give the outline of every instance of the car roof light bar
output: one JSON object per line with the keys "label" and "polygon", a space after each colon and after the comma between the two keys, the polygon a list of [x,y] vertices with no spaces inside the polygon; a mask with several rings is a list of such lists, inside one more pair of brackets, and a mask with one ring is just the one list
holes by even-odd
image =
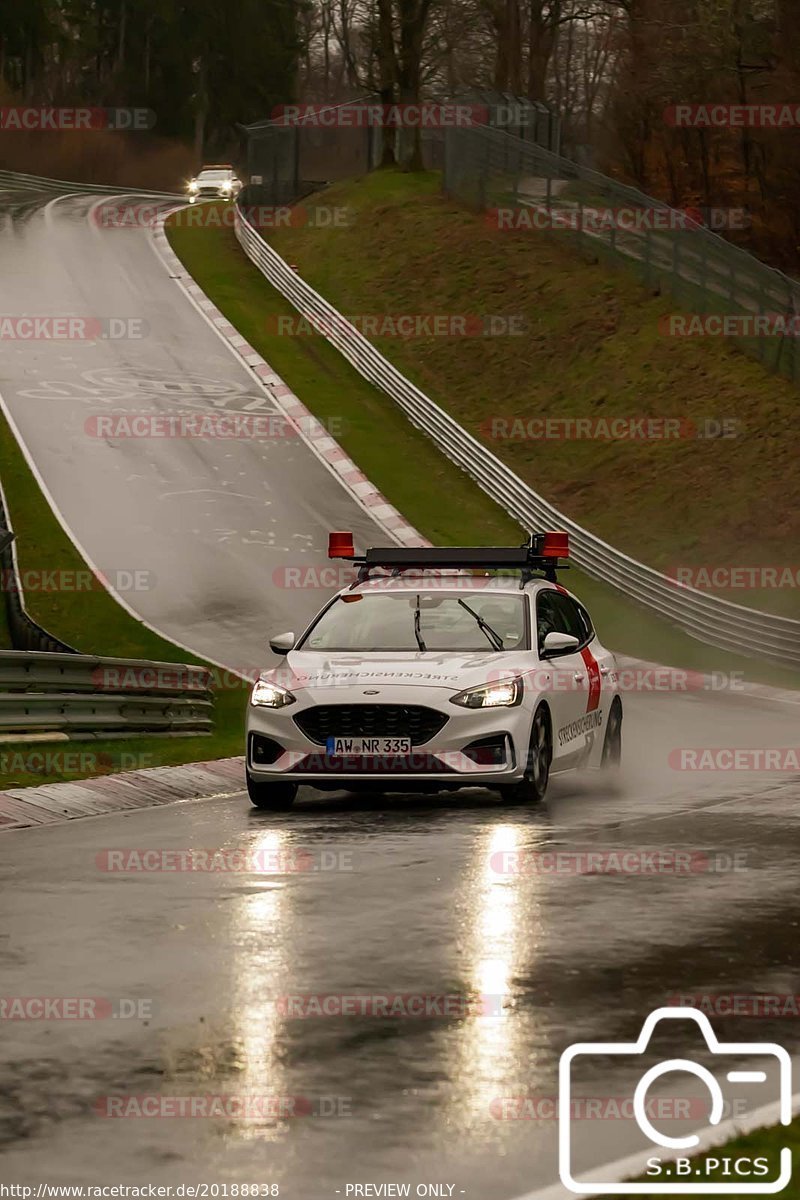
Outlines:
{"label": "car roof light bar", "polygon": [[518,547],[371,547],[362,555],[355,554],[351,535],[339,533],[330,535],[329,557],[345,559],[360,567],[356,584],[368,579],[371,571],[382,568],[398,575],[406,571],[429,569],[520,571],[522,575],[521,587],[534,576],[533,572],[542,571],[546,579],[555,581],[557,570],[566,569],[567,564],[558,562],[569,556],[568,534],[564,532],[532,533],[527,542]]}

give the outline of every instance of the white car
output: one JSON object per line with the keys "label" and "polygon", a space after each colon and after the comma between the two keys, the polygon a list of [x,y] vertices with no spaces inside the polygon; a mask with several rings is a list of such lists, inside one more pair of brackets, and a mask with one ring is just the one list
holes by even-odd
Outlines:
{"label": "white car", "polygon": [[253,805],[266,810],[291,807],[299,784],[321,789],[424,792],[475,786],[493,789],[511,803],[542,800],[551,774],[577,768],[618,765],[621,753],[622,708],[615,657],[600,644],[584,606],[555,581],[558,561],[569,553],[566,533],[534,534],[522,548],[375,548],[356,558],[350,534],[331,534],[329,557],[346,559],[360,568],[356,581],[333,596],[299,637],[287,632],[270,640],[272,650],[285,657],[285,666],[261,673],[252,690],[247,719],[247,789]]}
{"label": "white car", "polygon": [[191,204],[202,198],[229,199],[235,199],[242,187],[242,183],[235,174],[232,166],[228,165],[205,166],[197,176],[191,179],[187,186],[188,195]]}

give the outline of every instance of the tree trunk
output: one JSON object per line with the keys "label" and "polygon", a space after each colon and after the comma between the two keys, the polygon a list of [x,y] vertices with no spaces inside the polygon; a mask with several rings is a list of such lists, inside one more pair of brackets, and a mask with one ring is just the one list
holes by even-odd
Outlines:
{"label": "tree trunk", "polygon": [[[392,0],[378,0],[378,48],[379,94],[380,102],[384,115],[393,107],[395,102],[395,87],[397,68],[392,19]],[[396,129],[384,116],[382,127],[381,144],[381,166],[386,167],[395,165],[396,161],[395,149]]]}
{"label": "tree trunk", "polygon": [[528,61],[527,96],[530,101],[546,102],[547,74],[555,39],[555,29],[551,21],[543,16],[541,0],[530,0],[529,11]]}

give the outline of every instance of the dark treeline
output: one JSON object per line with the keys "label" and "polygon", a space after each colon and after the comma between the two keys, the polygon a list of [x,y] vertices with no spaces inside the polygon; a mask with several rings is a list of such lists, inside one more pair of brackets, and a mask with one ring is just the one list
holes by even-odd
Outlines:
{"label": "dark treeline", "polygon": [[236,123],[257,120],[294,96],[296,65],[300,51],[297,0],[0,0],[0,79],[5,103],[149,107],[156,115],[156,133],[194,143],[198,156],[230,146]]}
{"label": "dark treeline", "polygon": [[337,101],[369,92],[387,102],[449,97],[476,89],[511,92],[550,104],[562,117],[565,151],[678,206],[747,209],[749,228],[729,233],[774,263],[796,271],[800,265],[800,119],[781,127],[676,125],[668,117],[675,105],[790,105],[800,113],[800,0],[0,0],[0,90],[3,102],[146,107],[156,112],[155,136],[188,148],[192,158],[237,157],[236,125],[261,118],[286,101]]}
{"label": "dark treeline", "polygon": [[[566,152],[678,206],[746,209],[749,228],[732,234],[775,263],[795,270],[800,264],[800,0],[317,0],[299,15],[304,31],[299,91],[310,98],[336,100],[363,88],[391,99],[420,93],[434,99],[474,88],[510,92],[552,105],[561,115]],[[714,104],[792,106],[796,114],[778,129],[758,125],[677,126],[670,120],[675,106]]]}

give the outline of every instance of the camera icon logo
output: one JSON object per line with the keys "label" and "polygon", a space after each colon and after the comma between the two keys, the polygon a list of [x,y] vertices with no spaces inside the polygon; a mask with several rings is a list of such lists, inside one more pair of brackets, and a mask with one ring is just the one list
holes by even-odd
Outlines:
{"label": "camera icon logo", "polygon": [[[784,1048],[773,1043],[735,1043],[718,1041],[707,1015],[693,1008],[668,1007],[657,1009],[646,1018],[637,1041],[629,1043],[575,1043],[562,1054],[559,1067],[559,1169],[562,1185],[578,1195],[651,1195],[684,1193],[718,1195],[776,1194],[789,1184],[792,1173],[792,1152],[787,1146],[781,1149],[779,1178],[770,1180],[744,1179],[739,1175],[714,1183],[704,1177],[702,1153],[735,1137],[741,1130],[722,1124],[726,1100],[719,1080],[720,1076],[733,1085],[759,1085],[777,1081],[778,1096],[765,1096],[758,1101],[759,1108],[773,1100],[774,1119],[784,1126],[790,1124],[792,1116],[791,1058]],[[658,1022],[676,1019],[691,1020],[699,1027],[711,1056],[719,1056],[719,1076],[703,1065],[686,1058],[670,1058],[643,1071],[633,1094],[632,1113],[636,1125],[657,1158],[643,1156],[639,1167],[638,1156],[624,1162],[634,1164],[622,1183],[616,1178],[602,1179],[602,1168],[578,1175],[574,1172],[573,1071],[583,1057],[645,1056]],[[710,1106],[700,1131],[671,1137],[655,1127],[648,1111],[648,1091],[655,1082],[670,1073],[684,1073],[702,1081],[710,1095]],[[629,1182],[630,1175],[645,1175],[645,1160],[648,1176],[637,1182]],[[767,1161],[738,1158],[735,1166],[741,1171],[741,1163]],[[654,1182],[653,1175],[669,1178],[670,1182]],[[681,1157],[681,1153],[697,1155],[696,1159]],[[771,1173],[766,1169],[753,1172],[757,1175]],[[747,1060],[757,1060],[749,1070]],[[686,1164],[676,1171],[674,1164]],[[770,1076],[764,1065],[772,1068]]]}

